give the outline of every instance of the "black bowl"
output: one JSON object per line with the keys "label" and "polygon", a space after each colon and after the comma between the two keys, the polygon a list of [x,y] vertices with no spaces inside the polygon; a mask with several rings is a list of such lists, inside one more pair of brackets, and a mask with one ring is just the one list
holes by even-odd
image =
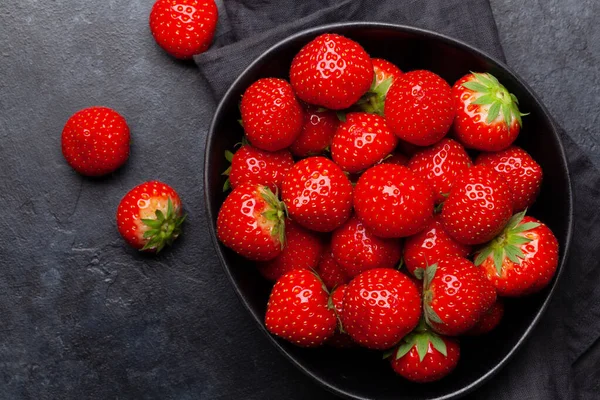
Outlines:
{"label": "black bowl", "polygon": [[[324,26],[301,32],[280,42],[265,52],[246,69],[233,84],[222,100],[216,112],[207,138],[205,162],[205,197],[210,228],[215,247],[225,271],[242,301],[264,332],[271,338],[273,345],[301,370],[327,389],[339,395],[354,399],[446,399],[457,398],[472,390],[493,376],[522,345],[542,315],[552,295],[566,260],[572,229],[572,198],[568,167],[556,124],[542,103],[529,87],[505,65],[482,52],[464,43],[433,32],[397,25],[374,23],[344,23]],[[520,110],[530,113],[524,120],[524,127],[517,142],[537,160],[544,170],[545,177],[540,197],[529,213],[547,223],[556,235],[560,244],[560,262],[558,271],[551,285],[538,294],[525,298],[507,302],[505,318],[497,330],[485,337],[462,340],[461,360],[451,379],[445,379],[433,384],[421,385],[412,384],[394,374],[387,361],[383,361],[380,353],[363,350],[341,351],[326,348],[302,349],[271,336],[264,327],[263,319],[271,286],[258,273],[251,263],[241,258],[220,244],[216,238],[215,225],[219,208],[224,199],[222,172],[227,168],[224,152],[241,139],[243,132],[237,121],[239,117],[238,102],[245,89],[257,79],[265,77],[278,77],[287,79],[291,61],[300,48],[318,35],[327,32],[338,33],[358,41],[372,57],[386,58],[404,70],[429,69],[442,76],[451,84],[469,71],[487,71],[492,73],[520,100]]]}

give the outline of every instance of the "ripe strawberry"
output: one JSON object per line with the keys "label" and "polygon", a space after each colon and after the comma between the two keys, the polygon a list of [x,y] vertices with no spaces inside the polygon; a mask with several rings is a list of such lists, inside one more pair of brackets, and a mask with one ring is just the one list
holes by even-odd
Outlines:
{"label": "ripe strawberry", "polygon": [[514,211],[520,211],[524,210],[533,204],[540,190],[543,174],[540,165],[524,150],[515,146],[511,146],[505,150],[495,153],[483,153],[478,156],[476,160],[476,165],[485,165],[492,168],[505,178],[511,190],[513,199],[513,207]]}
{"label": "ripe strawberry", "polygon": [[247,89],[243,95],[240,107],[243,127],[250,143],[254,146],[267,151],[278,151],[290,146],[301,133],[303,122],[303,110],[295,96],[289,83],[282,79],[274,78],[263,78],[255,82]]}
{"label": "ripe strawberry", "polygon": [[188,59],[207,50],[212,42],[218,19],[218,10],[214,0],[157,0],[152,9],[150,16],[150,28],[154,38],[161,48],[174,57],[181,59]]}
{"label": "ripe strawberry", "polygon": [[421,146],[432,145],[444,137],[448,132],[453,121],[455,112],[452,104],[451,89],[447,82],[433,72],[422,70],[416,70],[404,74],[393,83],[387,94],[384,109],[384,115],[392,132],[402,139],[413,144]]}
{"label": "ripe strawberry", "polygon": [[69,118],[62,132],[61,142],[63,155],[70,166],[82,175],[91,176],[98,176],[105,175],[114,171],[123,165],[128,160],[130,149],[130,130],[124,118],[114,110],[104,107],[91,107],[79,111]]}
{"label": "ripe strawberry", "polygon": [[365,171],[358,181],[354,189],[353,203],[356,214],[363,224],[377,236],[385,238],[395,238],[413,235],[422,230],[431,219],[433,214],[433,194],[431,188],[406,167],[390,164],[379,164]]}
{"label": "ripe strawberry", "polygon": [[372,60],[375,76],[375,78],[368,93],[359,102],[359,106],[364,112],[375,113],[379,115],[383,115],[385,99],[390,87],[396,79],[402,75],[402,71],[396,66],[390,62],[384,59],[374,58]]}
{"label": "ripe strawberry", "polygon": [[420,232],[406,239],[403,253],[404,263],[410,273],[414,275],[416,268],[424,268],[437,262],[442,258],[450,256],[463,257],[467,257],[471,250],[470,246],[461,244],[452,239],[445,230],[441,221],[441,218],[438,213],[429,224]]}
{"label": "ripe strawberry", "polygon": [[418,176],[428,182],[434,191],[436,204],[442,203],[448,195],[455,179],[472,165],[472,161],[462,146],[457,142],[451,139],[444,139],[429,148],[423,149],[412,157],[407,166]]}
{"label": "ripe strawberry", "polygon": [[274,282],[286,273],[295,269],[314,269],[319,262],[324,247],[323,240],[317,233],[303,229],[292,221],[288,220],[285,227],[285,244],[282,252],[274,259],[257,263],[257,266],[261,274],[267,279]]}
{"label": "ripe strawberry", "polygon": [[122,236],[132,247],[145,251],[159,252],[167,245],[171,245],[181,232],[181,226],[186,217],[182,214],[181,201],[174,189],[167,185],[158,181],[151,181],[140,184],[128,192],[121,200],[118,206],[116,217],[118,231]]}
{"label": "ripe strawberry", "polygon": [[343,302],[347,285],[344,284],[334,289],[330,298],[330,308],[333,306],[335,312],[338,319],[338,325],[334,335],[327,341],[327,344],[333,347],[340,348],[347,348],[356,346],[356,343],[352,339],[345,331],[341,322],[341,315],[343,311]]}
{"label": "ripe strawberry", "polygon": [[298,97],[305,102],[335,110],[347,108],[357,102],[369,89],[373,80],[374,74],[373,66],[370,57],[358,43],[343,36],[335,34],[322,34],[303,47],[293,60],[290,69],[290,81]]}
{"label": "ripe strawberry", "polygon": [[403,73],[397,66],[390,62],[384,59],[378,58],[372,58],[372,62],[374,70],[375,76],[375,82],[374,87],[376,88],[387,80],[391,80],[390,85],[396,79],[400,77]]}
{"label": "ripe strawberry", "polygon": [[377,268],[394,268],[399,262],[401,255],[401,244],[399,240],[395,239],[385,239],[376,237],[368,230],[364,226],[356,217],[351,217],[346,223],[332,233],[331,246],[333,257],[339,265],[341,265],[349,276],[353,277],[367,270]]}
{"label": "ripe strawberry", "polygon": [[327,232],[332,231],[343,224],[350,217],[352,206],[352,186],[349,180],[341,169],[329,159],[322,157],[310,157],[297,162],[285,177],[282,187],[282,198],[286,205],[291,218],[306,228],[321,232]]}
{"label": "ripe strawberry", "polygon": [[337,115],[332,111],[310,106],[306,106],[304,114],[304,120],[302,130],[300,134],[290,147],[291,153],[298,157],[307,157],[321,154],[330,148],[331,143],[339,122]]}
{"label": "ripe strawberry", "polygon": [[466,171],[456,179],[442,210],[442,221],[447,232],[458,242],[471,245],[484,243],[495,237],[504,227],[511,217],[512,211],[512,196],[505,180],[491,168],[484,166],[474,166]]}
{"label": "ripe strawberry", "polygon": [[391,366],[396,373],[411,381],[419,383],[424,383],[433,382],[442,379],[453,371],[457,365],[460,357],[460,348],[457,341],[447,337],[439,336],[428,329],[424,324],[420,324],[414,331],[403,338],[398,347],[391,354]]}
{"label": "ripe strawberry", "polygon": [[396,137],[389,129],[383,117],[377,115],[360,112],[346,114],[346,120],[340,123],[333,138],[331,149],[331,154],[334,161],[337,164],[345,171],[352,173],[358,173],[380,161],[387,155],[393,151],[398,141]]}
{"label": "ripe strawberry", "polygon": [[331,246],[327,246],[325,250],[322,253],[321,258],[315,270],[323,282],[326,286],[328,290],[332,290],[337,287],[348,283],[351,279],[344,268],[336,262],[332,255]]}
{"label": "ripe strawberry", "polygon": [[424,275],[423,300],[424,315],[427,323],[435,332],[450,336],[460,335],[471,329],[496,301],[496,292],[481,270],[475,267],[469,260],[458,257],[441,258],[437,263],[417,272]]}
{"label": "ripe strawberry", "polygon": [[365,347],[373,349],[387,349],[393,346],[404,336],[416,327],[421,315],[421,298],[416,286],[407,276],[394,269],[382,268],[367,270],[354,278],[347,286],[341,316],[343,327],[355,342]]}
{"label": "ripe strawberry", "polygon": [[452,93],[456,117],[454,124],[454,132],[459,141],[467,147],[483,151],[499,151],[508,147],[517,137],[522,125],[521,114],[518,108],[518,99],[512,94],[492,75],[488,73],[469,73],[453,84]]}
{"label": "ripe strawberry", "polygon": [[266,326],[269,332],[301,347],[317,347],[333,336],[336,328],[337,319],[334,310],[328,306],[329,295],[316,275],[311,271],[299,269],[290,271],[279,279],[273,288],[268,302],[265,320]]}
{"label": "ripe strawberry", "polygon": [[222,205],[217,218],[217,237],[226,246],[248,259],[258,261],[266,261],[277,257],[281,252],[284,246],[285,230],[284,206],[270,190],[267,186],[257,184],[243,183],[231,192]]}
{"label": "ripe strawberry", "polygon": [[389,157],[384,158],[384,160],[380,163],[385,164],[393,164],[397,165],[406,166],[407,165],[409,161],[408,157],[401,153],[397,151],[396,151],[392,153],[391,153]]}
{"label": "ripe strawberry", "polygon": [[498,298],[490,309],[484,314],[473,328],[466,332],[467,335],[474,336],[482,335],[490,332],[498,326],[504,314],[504,305]]}
{"label": "ripe strawberry", "polygon": [[230,187],[234,189],[242,183],[254,183],[268,186],[274,193],[278,192],[285,175],[294,163],[291,153],[287,150],[282,150],[275,152],[271,152],[259,149],[248,144],[244,145],[234,154],[228,151],[224,152],[226,157],[232,164],[223,174],[229,176],[224,186],[224,191],[229,189]]}
{"label": "ripe strawberry", "polygon": [[501,296],[518,297],[536,292],[547,286],[554,274],[558,265],[558,241],[549,228],[538,220],[525,215],[524,211],[513,216],[501,234],[475,255],[475,263],[485,271],[489,280]]}

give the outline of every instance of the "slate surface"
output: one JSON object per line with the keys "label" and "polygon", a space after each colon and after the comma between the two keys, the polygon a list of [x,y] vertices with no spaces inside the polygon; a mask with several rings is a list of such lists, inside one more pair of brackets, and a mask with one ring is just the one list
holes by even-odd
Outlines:
{"label": "slate surface", "polygon": [[[226,280],[210,247],[195,246],[205,233],[205,215],[197,201],[202,195],[201,169],[203,137],[190,137],[189,132],[202,132],[210,121],[212,110],[200,112],[208,93],[203,92],[195,65],[175,61],[157,49],[146,27],[151,1],[45,1],[25,0],[0,4],[0,196],[5,210],[0,226],[0,399],[110,398],[187,399],[268,398],[294,390],[290,398],[305,399],[331,398],[278,355],[246,314]],[[526,8],[518,0],[491,0],[508,63],[529,82],[596,165],[600,166],[598,118],[600,73],[597,67],[600,55],[599,6],[596,0],[534,1]],[[157,178],[174,184],[190,211],[185,233],[173,249],[158,257],[145,257],[125,247],[118,235],[113,216],[120,197],[140,181]],[[60,153],[60,130],[74,110],[98,103],[122,111],[134,133],[131,159],[126,167],[108,179],[93,180],[80,177],[65,164]]]}

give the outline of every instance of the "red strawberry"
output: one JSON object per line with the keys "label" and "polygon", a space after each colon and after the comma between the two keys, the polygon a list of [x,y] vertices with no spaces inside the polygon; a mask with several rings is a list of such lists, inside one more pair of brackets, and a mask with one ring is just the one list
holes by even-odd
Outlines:
{"label": "red strawberry", "polygon": [[[471,329],[496,301],[496,292],[481,270],[476,267],[467,259],[456,257],[442,258],[436,263],[424,269],[424,278],[423,299],[424,315],[427,323],[436,333],[452,336],[460,335]],[[423,274],[423,269],[417,271]]]}
{"label": "red strawberry", "polygon": [[360,107],[363,111],[383,115],[384,105],[385,99],[390,87],[396,79],[402,75],[402,71],[392,63],[383,59],[374,58],[372,60],[375,76],[375,78],[369,91],[359,102]]}
{"label": "red strawberry", "polygon": [[394,269],[379,268],[366,271],[354,278],[346,288],[341,319],[344,328],[354,341],[365,347],[373,349],[387,349],[393,346],[403,337],[417,326],[421,315],[421,298],[416,286],[407,276]]}
{"label": "red strawberry", "polygon": [[374,70],[375,76],[375,88],[377,87],[387,79],[391,79],[392,83],[396,79],[400,77],[403,73],[397,66],[390,62],[384,59],[378,58],[372,58],[372,62]]}
{"label": "red strawberry", "polygon": [[69,118],[62,132],[62,153],[69,165],[81,174],[88,176],[98,176],[105,175],[114,171],[123,165],[128,160],[130,149],[130,130],[124,118],[114,110],[104,107],[91,107],[79,111]]}
{"label": "red strawberry", "polygon": [[222,205],[217,218],[217,236],[223,244],[239,254],[251,260],[264,261],[272,259],[278,256],[284,247],[285,227],[284,206],[270,190],[267,186],[257,184],[243,183],[231,192]]}
{"label": "red strawberry", "polygon": [[396,373],[411,381],[419,383],[424,383],[433,382],[442,379],[453,371],[457,365],[460,357],[460,348],[458,342],[453,339],[437,335],[421,325],[413,332],[403,338],[398,348],[391,353],[391,366]]}
{"label": "red strawberry", "polygon": [[548,285],[558,267],[558,241],[549,228],[538,220],[525,215],[525,211],[513,216],[499,236],[476,254],[475,263],[484,270],[488,278],[501,296],[517,297],[536,292]]}
{"label": "red strawberry", "polygon": [[290,149],[293,154],[298,157],[306,157],[320,154],[330,148],[331,143],[339,122],[337,115],[333,111],[307,106],[305,109],[303,126],[300,134],[291,146]]}
{"label": "red strawberry", "polygon": [[155,40],[166,52],[179,59],[188,59],[207,50],[212,42],[218,19],[218,10],[214,0],[157,0],[153,7],[150,16],[150,28]]}
{"label": "red strawberry", "polygon": [[396,146],[398,140],[394,134],[390,131],[383,117],[377,115],[361,112],[347,113],[346,120],[340,123],[334,136],[331,148],[331,154],[334,161],[337,164],[345,171],[352,173],[357,173],[369,167],[382,160],[387,155],[393,151]]}
{"label": "red strawberry", "polygon": [[442,210],[442,221],[447,232],[458,242],[471,245],[484,243],[495,237],[504,227],[512,215],[512,196],[505,180],[491,168],[484,166],[474,166],[466,171],[456,179]]}
{"label": "red strawberry", "polygon": [[335,311],[338,318],[338,326],[334,334],[327,342],[328,345],[338,348],[347,348],[356,346],[356,343],[352,339],[345,331],[342,326],[340,317],[343,311],[343,302],[347,285],[344,284],[336,288],[332,293],[330,299],[331,302],[330,307],[333,305]]}
{"label": "red strawberry", "polygon": [[140,250],[158,252],[162,250],[165,245],[171,245],[181,232],[181,226],[186,217],[182,213],[181,201],[174,189],[167,185],[158,181],[149,181],[135,187],[126,194],[119,203],[116,216],[118,231],[127,242],[133,247]]}
{"label": "red strawberry", "polygon": [[285,175],[294,163],[291,153],[287,150],[282,150],[275,152],[271,152],[259,149],[250,145],[244,145],[234,154],[228,151],[225,154],[231,165],[224,174],[229,176],[223,189],[227,191],[230,187],[234,189],[242,183],[252,183],[266,185],[274,192],[278,192]]}
{"label": "red strawberry", "polygon": [[367,270],[377,268],[394,268],[399,262],[401,255],[401,244],[399,240],[378,238],[365,228],[362,223],[356,217],[352,217],[343,225],[332,233],[331,246],[334,259],[343,267],[348,275],[353,277]]}
{"label": "red strawberry", "polygon": [[442,203],[448,195],[455,179],[472,165],[472,161],[462,146],[457,142],[451,139],[443,139],[430,148],[425,149],[419,152],[412,157],[407,166],[420,177],[429,183],[434,191],[436,203]]}
{"label": "red strawberry", "polygon": [[306,228],[321,232],[327,232],[332,231],[343,224],[350,217],[352,206],[352,185],[342,170],[329,159],[322,157],[310,157],[296,163],[285,177],[282,187],[282,198],[286,205],[291,218]]}
{"label": "red strawberry", "polygon": [[393,83],[387,94],[384,110],[384,115],[391,130],[400,138],[415,145],[424,146],[434,144],[447,134],[453,121],[455,112],[453,106],[450,87],[447,82],[433,72],[422,70],[416,70],[404,74]]}
{"label": "red strawberry", "polygon": [[304,229],[292,221],[288,220],[285,227],[285,244],[283,250],[278,256],[271,260],[260,262],[257,265],[261,274],[267,279],[272,281],[276,281],[287,272],[296,269],[314,269],[319,262],[324,246],[322,238],[316,233]]}
{"label": "red strawberry", "polygon": [[485,165],[492,168],[505,178],[511,190],[513,199],[513,207],[514,211],[520,211],[524,210],[533,204],[540,190],[543,172],[540,166],[527,152],[520,148],[515,146],[511,146],[505,150],[495,153],[481,153],[476,160],[476,165]]}
{"label": "red strawberry", "polygon": [[329,307],[329,295],[318,278],[313,272],[306,270],[293,270],[281,277],[274,286],[269,299],[266,312],[265,323],[269,332],[301,347],[317,347],[333,336],[336,328],[337,319],[334,310]]}
{"label": "red strawberry", "polygon": [[293,60],[290,70],[290,81],[298,97],[305,102],[335,110],[347,108],[357,102],[370,88],[374,75],[373,67],[370,57],[358,43],[345,37],[335,34],[322,34],[303,47]]}
{"label": "red strawberry", "polygon": [[407,165],[409,161],[408,157],[401,153],[397,151],[393,152],[395,153],[390,154],[390,156],[385,158],[382,162],[384,164],[393,164],[397,165],[406,166]]}
{"label": "red strawberry", "polygon": [[303,122],[303,109],[297,100],[289,83],[282,79],[274,78],[263,78],[252,84],[244,93],[240,107],[243,126],[248,139],[253,146],[269,151],[277,151],[290,146],[301,133]]}
{"label": "red strawberry", "polygon": [[497,300],[488,311],[484,314],[473,328],[466,332],[467,335],[476,336],[485,334],[490,332],[498,326],[504,314],[504,305],[498,298]]}
{"label": "red strawberry", "polygon": [[332,290],[337,287],[347,283],[351,280],[351,278],[343,267],[337,263],[333,257],[330,246],[328,246],[322,253],[320,261],[315,270],[318,274],[328,289],[328,290]]}
{"label": "red strawberry", "polygon": [[434,216],[433,220],[420,232],[406,239],[404,246],[404,263],[410,273],[414,275],[416,268],[424,268],[437,262],[442,258],[450,256],[467,257],[471,250],[470,246],[461,244],[452,239],[445,230],[439,214]]}
{"label": "red strawberry", "polygon": [[512,94],[492,75],[488,73],[469,73],[455,83],[452,89],[452,93],[456,115],[454,130],[456,136],[466,147],[484,151],[499,151],[508,147],[517,137],[522,125],[521,114],[518,108],[518,99]]}
{"label": "red strawberry", "polygon": [[366,227],[376,235],[385,238],[403,237],[412,235],[422,230],[431,219],[433,214],[433,194],[431,188],[406,167],[390,164],[381,164],[368,169],[359,179],[354,189],[353,201],[356,214]]}

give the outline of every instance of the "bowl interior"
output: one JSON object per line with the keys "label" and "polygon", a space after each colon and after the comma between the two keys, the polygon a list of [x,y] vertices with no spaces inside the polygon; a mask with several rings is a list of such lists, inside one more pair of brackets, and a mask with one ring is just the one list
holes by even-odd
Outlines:
{"label": "bowl interior", "polygon": [[[452,84],[469,71],[488,71],[495,75],[520,100],[520,109],[531,114],[524,118],[524,127],[516,143],[528,151],[542,166],[545,175],[541,195],[530,213],[545,222],[555,233],[561,246],[561,270],[570,236],[571,218],[571,194],[566,162],[556,127],[545,109],[523,82],[499,63],[466,45],[433,33],[411,28],[379,24],[357,23],[322,27],[301,33],[281,42],[265,53],[240,76],[223,99],[217,111],[207,140],[205,168],[205,190],[209,221],[218,252],[223,264],[243,302],[264,331],[263,318],[271,286],[258,273],[252,264],[217,243],[214,237],[214,226],[220,205],[225,197],[222,188],[224,180],[221,174],[228,166],[223,153],[240,141],[243,131],[237,121],[239,117],[238,102],[245,89],[256,80],[263,77],[278,77],[287,79],[291,60],[301,47],[322,32],[335,32],[345,35],[359,42],[371,56],[388,59],[403,70],[428,69],[440,75]],[[556,283],[556,278],[552,285],[536,295],[515,301],[507,301],[505,318],[499,328],[483,338],[469,338],[461,341],[461,360],[452,377],[433,384],[419,385],[412,384],[395,375],[387,362],[381,359],[381,353],[364,350],[339,351],[325,348],[310,350],[302,349],[272,337],[273,343],[301,369],[332,391],[350,398],[371,399],[435,399],[459,397],[491,376],[508,358],[524,340],[542,312]]]}

